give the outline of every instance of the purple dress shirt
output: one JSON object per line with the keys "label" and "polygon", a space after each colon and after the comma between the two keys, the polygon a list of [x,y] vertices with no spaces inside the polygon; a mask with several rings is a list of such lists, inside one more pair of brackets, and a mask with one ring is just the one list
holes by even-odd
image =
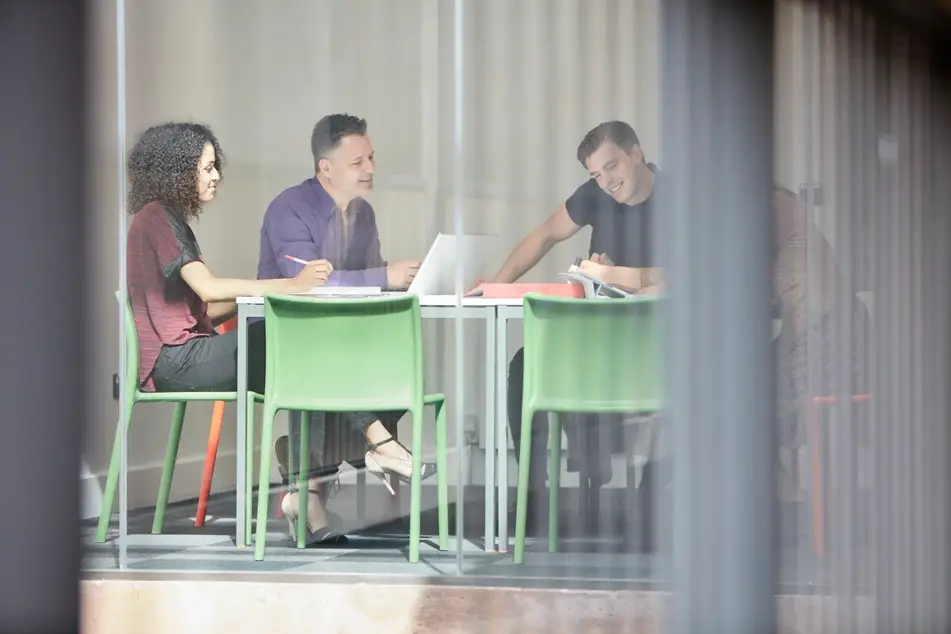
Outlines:
{"label": "purple dress shirt", "polygon": [[281,192],[270,204],[264,216],[261,232],[258,279],[292,278],[299,273],[303,265],[287,259],[287,255],[307,261],[326,259],[335,267],[327,284],[333,286],[372,286],[387,287],[386,263],[382,257],[374,210],[368,202],[362,199],[352,200],[348,208],[349,225],[345,228],[341,211],[315,177]]}

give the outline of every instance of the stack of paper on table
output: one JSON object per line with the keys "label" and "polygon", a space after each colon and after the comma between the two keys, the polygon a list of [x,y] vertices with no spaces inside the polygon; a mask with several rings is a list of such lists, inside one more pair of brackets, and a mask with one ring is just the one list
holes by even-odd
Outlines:
{"label": "stack of paper on table", "polygon": [[355,297],[378,296],[382,294],[382,290],[380,286],[372,287],[353,287],[331,286],[318,286],[312,288],[308,291],[298,294],[302,295],[326,297]]}
{"label": "stack of paper on table", "polygon": [[585,297],[589,298],[596,297],[628,297],[632,294],[606,283],[582,271],[576,266],[570,266],[568,273],[561,273],[560,275],[569,281],[573,281],[582,285],[584,289]]}

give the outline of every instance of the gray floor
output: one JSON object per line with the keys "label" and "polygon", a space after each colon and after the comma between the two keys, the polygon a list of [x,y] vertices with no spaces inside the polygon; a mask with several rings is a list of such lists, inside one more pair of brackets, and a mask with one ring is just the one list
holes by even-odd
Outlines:
{"label": "gray floor", "polygon": [[[630,552],[621,537],[604,528],[589,533],[572,526],[573,513],[568,504],[558,554],[547,553],[547,539],[537,538],[528,541],[525,565],[514,566],[511,553],[485,553],[482,547],[482,500],[470,499],[465,506],[464,536],[459,557],[454,537],[447,552],[440,552],[431,536],[435,531],[434,501],[424,494],[423,541],[420,564],[407,562],[408,541],[403,503],[394,507],[389,497],[368,492],[364,514],[358,513],[355,491],[344,491],[329,504],[351,539],[346,548],[298,550],[289,545],[286,522],[270,514],[265,561],[255,562],[251,548],[236,549],[234,541],[234,495],[219,495],[211,500],[204,528],[194,528],[195,502],[172,505],[168,510],[163,535],[150,535],[153,509],[141,509],[130,513],[127,561],[121,574],[226,574],[239,576],[314,575],[343,579],[367,578],[379,580],[506,585],[524,587],[663,588],[668,575],[659,555]],[[824,585],[823,567],[814,561],[807,537],[785,546],[781,554],[780,587],[785,592],[818,592]],[[84,563],[87,578],[119,572],[119,551],[116,541],[116,520],[105,544],[93,544],[94,523],[88,521],[82,528],[87,546]],[[451,534],[455,534],[455,509],[451,510]]]}
{"label": "gray floor", "polygon": [[[285,520],[275,518],[272,511],[268,526],[266,557],[262,563],[254,561],[251,548],[237,549],[234,542],[234,502],[232,496],[218,496],[209,503],[209,516],[203,528],[193,527],[195,503],[177,504],[168,509],[163,535],[150,535],[153,509],[143,509],[130,513],[127,571],[246,573],[287,573],[353,575],[367,574],[419,578],[470,576],[533,580],[587,581],[623,585],[627,582],[649,582],[659,578],[652,555],[619,552],[621,540],[601,537],[566,537],[558,554],[548,554],[546,538],[529,540],[525,566],[513,566],[511,553],[485,553],[476,526],[482,527],[481,517],[466,518],[464,533],[473,535],[473,539],[463,539],[460,558],[456,539],[452,537],[449,551],[439,552],[434,537],[426,534],[426,528],[435,529],[432,510],[424,515],[420,565],[407,562],[408,544],[404,518],[393,520],[393,509],[388,509],[385,500],[368,495],[366,517],[359,521],[353,505],[331,503],[330,508],[342,516],[341,521],[348,526],[349,545],[343,548],[298,550],[290,545]],[[83,527],[86,549],[84,567],[87,572],[119,570],[117,528],[115,520],[106,544],[93,544],[94,527],[89,523]],[[450,512],[454,533],[455,508]],[[477,507],[477,503],[466,504],[467,510]]]}

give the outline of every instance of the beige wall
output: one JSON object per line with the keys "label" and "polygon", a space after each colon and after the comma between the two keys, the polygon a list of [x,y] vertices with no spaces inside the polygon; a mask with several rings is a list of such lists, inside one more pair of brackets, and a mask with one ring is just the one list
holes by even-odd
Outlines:
{"label": "beige wall", "polygon": [[[422,257],[435,232],[455,230],[453,173],[454,77],[452,2],[445,0],[283,0],[277,4],[250,0],[127,0],[126,96],[128,145],[148,125],[172,119],[199,120],[213,125],[228,158],[226,181],[216,202],[195,227],[211,270],[228,276],[255,275],[260,219],[269,200],[283,188],[310,176],[309,130],[320,116],[338,110],[367,116],[378,159],[377,190],[373,193],[386,258]],[[464,48],[464,150],[463,221],[466,230],[498,233],[498,251],[489,259],[493,270],[511,247],[584,180],[584,171],[572,157],[582,134],[600,121],[617,118],[632,122],[650,159],[661,165],[659,0],[485,0],[468,4]],[[118,283],[118,257],[115,6],[113,0],[96,0],[97,16],[92,25],[91,128],[91,278],[94,298],[88,317],[92,354],[87,377],[90,395],[84,459],[90,471],[101,476],[107,465],[117,412],[110,388],[118,357],[117,313],[112,295]],[[777,12],[776,155],[777,181],[795,190],[809,178],[818,146],[818,126],[810,125],[808,97],[819,100],[817,63],[807,67],[807,15],[797,2],[782,1]],[[137,410],[130,442],[130,505],[153,503],[171,410],[158,404]],[[172,498],[194,497],[198,490],[211,406],[190,406]],[[430,384],[454,399],[452,328],[439,324],[427,324]],[[482,331],[468,328],[465,365],[469,369],[464,404],[468,426],[484,420]],[[587,231],[557,248],[526,279],[550,279],[586,247]],[[228,410],[215,479],[216,490],[234,486],[233,411]],[[480,458],[473,460],[472,473],[481,481]]]}
{"label": "beige wall", "polygon": [[[776,21],[777,27],[776,50],[775,119],[776,123],[775,166],[777,182],[799,195],[801,183],[819,184],[822,189],[821,205],[814,209],[813,218],[831,245],[844,256],[847,245],[836,245],[836,208],[846,204],[845,192],[837,186],[837,182],[848,182],[848,163],[837,157],[845,132],[842,125],[844,109],[871,98],[871,94],[855,94],[853,104],[844,103],[839,89],[842,82],[869,71],[856,61],[869,57],[844,54],[841,27],[837,28],[831,14],[820,15],[819,7],[793,0],[781,0],[777,2]],[[865,131],[873,147],[876,142],[873,127]],[[862,85],[862,91],[868,90],[872,85]],[[860,235],[853,229],[853,236]]]}
{"label": "beige wall", "polygon": [[[333,111],[350,111],[368,118],[378,158],[378,184],[373,196],[386,258],[422,257],[436,231],[453,231],[453,4],[444,0],[286,0],[271,3],[249,0],[127,0],[126,98],[128,144],[148,125],[172,119],[199,120],[213,125],[228,158],[225,186],[195,228],[211,270],[228,276],[253,276],[256,270],[259,222],[267,203],[277,192],[310,176],[309,132],[318,117]],[[498,232],[500,245],[489,266],[498,267],[505,252],[583,181],[585,172],[572,158],[583,132],[604,120],[621,117],[635,125],[650,159],[661,164],[659,142],[657,0],[489,0],[468,4],[466,55],[464,226],[469,230]],[[106,469],[117,413],[109,385],[118,359],[117,312],[112,294],[118,283],[115,10],[111,0],[98,0],[93,32],[91,198],[93,297],[90,319],[89,407],[84,458],[93,474]],[[130,505],[153,504],[171,411],[159,404],[137,410],[130,442]],[[173,498],[191,497],[197,494],[211,407],[192,405],[183,435]],[[452,328],[428,325],[430,384],[454,398]],[[465,409],[470,421],[483,419],[482,333],[472,327],[464,354],[473,380],[467,382]],[[550,278],[586,246],[586,233],[557,248],[528,279]],[[215,480],[216,488],[233,487],[233,413],[228,411]]]}

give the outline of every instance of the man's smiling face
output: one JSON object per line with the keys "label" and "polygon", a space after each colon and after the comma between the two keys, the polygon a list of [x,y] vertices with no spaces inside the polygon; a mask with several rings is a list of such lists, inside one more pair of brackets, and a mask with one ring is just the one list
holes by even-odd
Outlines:
{"label": "man's smiling face", "polygon": [[624,150],[611,141],[606,141],[588,157],[586,166],[591,177],[595,179],[600,187],[617,201],[626,204],[635,199],[638,190],[637,173],[637,166],[643,164],[644,158],[640,146],[636,145],[629,151]]}

